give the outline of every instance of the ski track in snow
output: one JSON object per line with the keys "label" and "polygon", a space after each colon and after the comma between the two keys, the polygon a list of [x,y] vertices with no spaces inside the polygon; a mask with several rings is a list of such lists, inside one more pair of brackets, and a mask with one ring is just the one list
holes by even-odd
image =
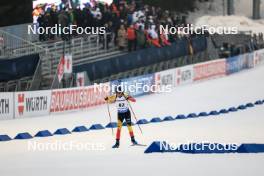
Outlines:
{"label": "ski track in snow", "polygon": [[[0,166],[1,176],[32,175],[78,175],[82,174],[93,175],[164,175],[228,175],[232,176],[263,175],[264,154],[222,154],[196,155],[176,153],[156,154],[144,154],[145,147],[131,146],[127,128],[123,127],[121,138],[121,147],[115,150],[110,147],[115,143],[110,129],[80,133],[74,133],[69,135],[44,138],[36,138],[28,140],[15,140],[0,143]],[[178,87],[171,93],[155,94],[138,98],[137,103],[132,105],[139,119],[143,118],[150,119],[157,116],[162,118],[168,115],[188,114],[194,112],[217,110],[251,102],[264,98],[264,83],[263,79],[264,71],[264,65],[254,69],[241,72],[230,76],[184,86]],[[135,135],[140,143],[148,145],[157,140],[165,140],[172,143],[207,142],[230,143],[264,143],[263,127],[264,119],[264,107],[261,105],[241,111],[218,116],[193,119],[179,120],[154,124],[142,125],[143,136],[135,125],[134,127]],[[94,123],[108,124],[107,107],[103,105],[86,111],[52,115],[43,117],[1,121],[0,126],[0,134],[7,134],[13,137],[19,132],[28,132],[33,135],[40,130],[47,129],[54,133],[54,129],[65,127],[71,129],[78,125],[84,125],[88,127]],[[75,149],[67,151],[33,151],[28,149],[29,144],[35,142],[41,144],[56,143],[67,143],[71,142],[103,145],[103,150],[80,150]],[[114,106],[111,106],[112,119],[116,119]]]}

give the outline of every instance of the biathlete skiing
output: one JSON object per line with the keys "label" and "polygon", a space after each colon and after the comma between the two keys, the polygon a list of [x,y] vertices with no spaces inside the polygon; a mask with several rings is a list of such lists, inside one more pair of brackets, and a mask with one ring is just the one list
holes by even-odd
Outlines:
{"label": "biathlete skiing", "polygon": [[111,95],[112,96],[105,97],[105,101],[107,101],[107,103],[115,103],[117,108],[117,117],[118,119],[116,137],[116,141],[115,145],[112,146],[112,148],[119,148],[120,142],[121,131],[124,119],[126,122],[130,137],[131,137],[131,141],[133,145],[137,145],[138,144],[135,138],[133,131],[131,117],[131,113],[129,109],[129,102],[127,101],[136,102],[136,99],[129,95],[123,92],[120,86],[119,85],[116,89],[115,94]]}

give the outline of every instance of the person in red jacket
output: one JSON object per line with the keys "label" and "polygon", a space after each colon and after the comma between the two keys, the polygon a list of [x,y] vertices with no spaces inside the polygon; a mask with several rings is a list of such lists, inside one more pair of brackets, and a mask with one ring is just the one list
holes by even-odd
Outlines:
{"label": "person in red jacket", "polygon": [[135,139],[132,127],[131,114],[130,110],[129,109],[128,101],[135,102],[136,102],[135,98],[123,92],[121,88],[119,87],[117,87],[116,92],[116,94],[114,94],[105,98],[105,102],[106,101],[109,103],[116,103],[118,115],[118,120],[116,136],[116,142],[114,146],[111,148],[119,148],[120,142],[121,131],[124,119],[126,122],[130,137],[131,137],[131,141],[133,145],[137,145],[138,144],[136,140]]}
{"label": "person in red jacket", "polygon": [[133,25],[129,25],[131,26],[127,28],[127,34],[128,46],[128,50],[130,53],[133,49],[133,51],[136,50],[136,33],[135,29]]}
{"label": "person in red jacket", "polygon": [[167,35],[163,33],[161,33],[160,36],[161,42],[163,46],[171,46],[171,44],[168,40]]}

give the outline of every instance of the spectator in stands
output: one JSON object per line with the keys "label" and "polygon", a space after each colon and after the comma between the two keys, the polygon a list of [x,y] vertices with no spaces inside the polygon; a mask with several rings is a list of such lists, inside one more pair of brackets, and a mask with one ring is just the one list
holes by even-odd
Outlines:
{"label": "spectator in stands", "polygon": [[[58,16],[57,7],[54,5],[53,4],[50,11],[51,23],[53,27],[55,24],[58,24]],[[53,36],[52,34],[50,39],[54,40],[55,38],[54,34]]]}
{"label": "spectator in stands", "polygon": [[[39,25],[39,27],[44,27],[44,12],[40,13],[38,18],[37,21]],[[45,37],[44,34],[39,34],[39,41],[45,41]]]}
{"label": "spectator in stands", "polygon": [[155,25],[151,25],[150,29],[148,30],[148,34],[150,37],[151,44],[156,47],[160,48],[161,46],[159,42],[159,38],[158,34],[156,30],[156,26]]}
{"label": "spectator in stands", "polygon": [[0,56],[4,54],[4,37],[2,36],[0,36]]}
{"label": "spectator in stands", "polygon": [[130,25],[127,29],[127,33],[128,47],[128,51],[130,52],[136,50],[137,44],[136,38],[136,34],[135,27],[132,25]]}
{"label": "spectator in stands", "polygon": [[[160,8],[153,7],[148,5],[143,5],[140,0],[139,1],[131,0],[114,0],[112,4],[109,5],[100,3],[95,0],[88,3],[87,2],[82,10],[78,4],[69,4],[70,1],[64,2],[64,5],[60,5],[58,11],[55,5],[52,6],[46,9],[46,5],[42,6],[36,6],[39,8],[41,7],[45,13],[48,12],[46,16],[40,15],[38,21],[40,26],[60,24],[63,28],[71,24],[75,24],[80,27],[101,27],[107,25],[108,27],[108,32],[111,32],[110,36],[107,40],[114,38],[114,43],[121,49],[125,49],[125,43],[128,42],[128,50],[131,51],[136,50],[138,44],[139,48],[144,48],[150,44],[150,46],[160,47],[168,45],[180,36],[176,35],[159,35],[158,28],[159,24],[173,26],[177,26],[184,22],[186,23],[185,19],[182,19],[169,11],[164,11]],[[48,39],[54,39],[54,36],[47,36],[40,36],[40,40],[44,41]],[[127,39],[123,39],[123,33],[127,28]],[[68,40],[69,36],[61,35],[62,40]],[[104,40],[101,36],[101,42]],[[121,25],[123,26],[121,30]]]}
{"label": "spectator in stands", "polygon": [[84,27],[84,19],[85,21],[84,16],[82,10],[81,11],[80,6],[77,6],[75,10],[74,8],[74,12],[76,23],[76,25],[80,27]]}
{"label": "spectator in stands", "polygon": [[140,49],[142,49],[146,47],[146,34],[144,30],[143,31],[143,26],[140,25],[138,28],[138,30],[136,30],[137,45]]}
{"label": "spectator in stands", "polygon": [[[44,23],[45,27],[53,27],[55,24],[54,25],[50,14],[50,8],[49,10],[45,12],[44,19]],[[49,30],[47,35],[45,35],[45,40],[48,40],[53,38],[55,36],[52,35],[50,30]]]}
{"label": "spectator in stands", "polygon": [[109,48],[109,43],[111,42],[112,38],[112,32],[113,34],[112,27],[112,23],[110,22],[106,23],[104,26],[106,31],[106,35],[101,35],[103,43],[103,48],[108,50]]}
{"label": "spectator in stands", "polygon": [[121,28],[118,30],[117,38],[118,46],[120,50],[124,50],[126,46],[127,42],[126,36],[127,38],[127,33],[125,28],[123,24],[119,27]]}
{"label": "spectator in stands", "polygon": [[[58,16],[58,22],[61,26],[63,29],[63,27],[67,27],[69,24],[69,18],[65,10],[65,9],[61,11]],[[63,40],[68,40],[68,36],[64,34],[62,34],[61,37]]]}
{"label": "spectator in stands", "polygon": [[169,46],[172,44],[169,42],[168,35],[163,32],[163,33],[160,34],[160,37],[162,46]]}

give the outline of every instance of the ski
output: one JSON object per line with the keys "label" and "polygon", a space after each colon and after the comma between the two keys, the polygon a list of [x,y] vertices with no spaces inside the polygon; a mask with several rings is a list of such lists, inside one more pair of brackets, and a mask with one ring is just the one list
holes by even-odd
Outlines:
{"label": "ski", "polygon": [[142,144],[133,144],[130,146],[137,146],[146,147],[148,145]]}

